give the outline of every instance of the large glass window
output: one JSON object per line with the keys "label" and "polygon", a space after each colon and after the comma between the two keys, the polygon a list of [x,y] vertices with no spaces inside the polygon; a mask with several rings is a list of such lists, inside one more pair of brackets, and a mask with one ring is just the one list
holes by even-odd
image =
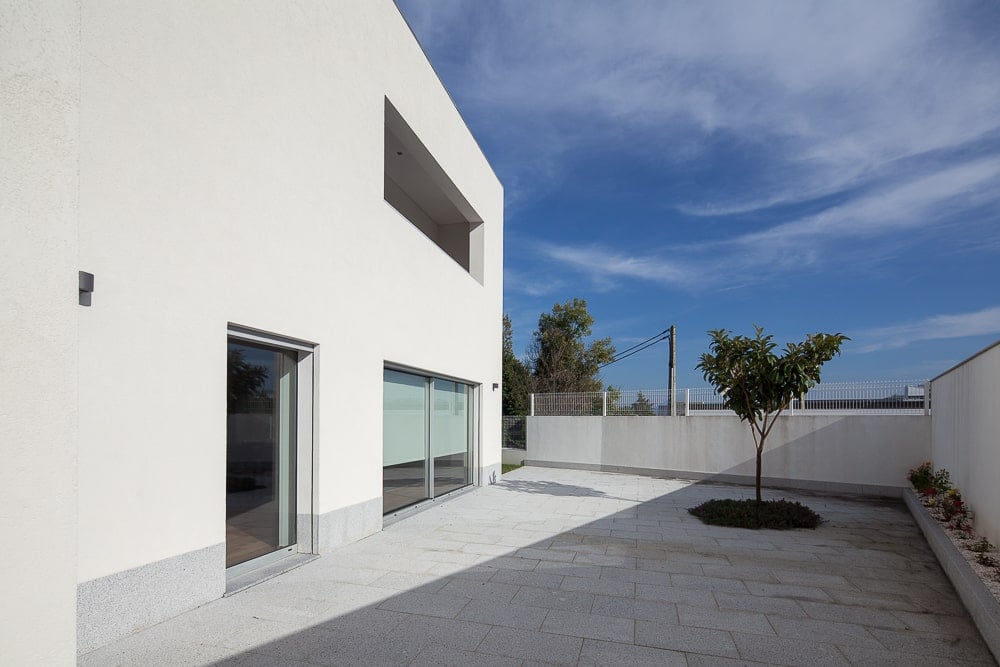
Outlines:
{"label": "large glass window", "polygon": [[387,512],[406,506],[427,498],[429,493],[426,468],[427,430],[427,391],[425,378],[386,369],[384,373],[383,418],[383,509]]}
{"label": "large glass window", "polygon": [[460,488],[470,483],[470,417],[468,407],[468,396],[470,388],[463,384],[440,379],[433,379],[433,407],[431,431],[434,481],[434,490],[436,495]]}
{"label": "large glass window", "polygon": [[384,373],[383,416],[383,510],[388,513],[429,498],[434,498],[472,483],[472,387],[463,383],[386,369]]}
{"label": "large glass window", "polygon": [[230,339],[228,346],[228,405],[227,436],[226,536],[227,567],[231,567],[296,543],[296,414],[297,356],[294,352]]}

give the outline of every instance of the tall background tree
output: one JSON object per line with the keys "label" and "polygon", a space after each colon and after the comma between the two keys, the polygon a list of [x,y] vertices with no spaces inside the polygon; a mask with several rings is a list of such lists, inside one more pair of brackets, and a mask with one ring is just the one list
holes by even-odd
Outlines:
{"label": "tall background tree", "polygon": [[764,335],[762,327],[755,326],[756,337],[732,336],[728,330],[714,330],[709,332],[711,339],[710,352],[702,354],[697,368],[702,371],[704,379],[711,383],[723,396],[725,406],[734,411],[741,420],[749,423],[756,450],[756,502],[761,503],[761,464],[765,442],[778,418],[794,398],[804,395],[808,389],[820,381],[820,368],[839,353],[842,343],[850,338],[840,334],[811,333],[803,343],[787,343],[782,357],[774,353],[776,346],[771,335]]}
{"label": "tall background tree", "polygon": [[510,318],[506,313],[503,317],[502,378],[503,382],[502,395],[502,415],[520,416],[529,414],[533,380],[530,370],[524,362],[516,356],[513,346],[513,332]]}
{"label": "tall background tree", "polygon": [[575,298],[562,304],[554,304],[551,313],[542,313],[529,350],[530,362],[535,391],[540,393],[563,392],[590,392],[601,391],[602,385],[599,375],[600,365],[612,361],[615,349],[609,337],[586,342],[591,335],[594,318],[588,313],[586,300]]}

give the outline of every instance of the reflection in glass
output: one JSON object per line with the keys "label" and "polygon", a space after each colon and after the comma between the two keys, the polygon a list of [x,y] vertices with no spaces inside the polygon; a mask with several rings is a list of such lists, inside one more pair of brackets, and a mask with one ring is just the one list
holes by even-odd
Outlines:
{"label": "reflection in glass", "polygon": [[432,452],[434,459],[434,493],[435,497],[470,484],[468,386],[463,384],[435,378],[433,382],[433,407],[431,437]]}
{"label": "reflection in glass", "polygon": [[295,543],[295,487],[296,357],[294,353],[258,345],[230,341],[228,346],[227,493],[227,568]]}
{"label": "reflection in glass", "polygon": [[383,408],[383,512],[387,513],[428,498],[426,467],[427,433],[427,400],[426,381],[422,377],[386,369],[384,373]]}

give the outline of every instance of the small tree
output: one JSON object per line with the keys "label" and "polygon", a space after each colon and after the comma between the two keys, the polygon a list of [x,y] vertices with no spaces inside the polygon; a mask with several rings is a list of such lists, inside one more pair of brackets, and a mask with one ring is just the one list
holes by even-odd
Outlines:
{"label": "small tree", "polygon": [[654,414],[653,408],[648,398],[640,391],[637,395],[636,399],[631,406],[633,414],[640,416],[653,416]]}
{"label": "small tree", "polygon": [[731,336],[729,331],[720,329],[708,332],[711,338],[710,353],[702,354],[697,368],[702,371],[704,379],[711,383],[723,396],[725,406],[734,411],[741,420],[749,423],[756,450],[756,501],[761,503],[761,463],[765,442],[779,416],[794,398],[801,396],[820,380],[820,367],[839,353],[841,344],[849,338],[841,334],[809,334],[803,343],[787,343],[782,357],[774,353],[776,346],[771,335],[764,335],[762,328],[755,325],[756,337]]}

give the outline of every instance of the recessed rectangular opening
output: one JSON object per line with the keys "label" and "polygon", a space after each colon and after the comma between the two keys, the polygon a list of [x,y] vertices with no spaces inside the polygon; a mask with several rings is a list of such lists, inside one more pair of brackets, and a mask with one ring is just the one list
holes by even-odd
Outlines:
{"label": "recessed rectangular opening", "polygon": [[479,282],[483,283],[483,221],[393,105],[385,99],[384,177],[384,199]]}

